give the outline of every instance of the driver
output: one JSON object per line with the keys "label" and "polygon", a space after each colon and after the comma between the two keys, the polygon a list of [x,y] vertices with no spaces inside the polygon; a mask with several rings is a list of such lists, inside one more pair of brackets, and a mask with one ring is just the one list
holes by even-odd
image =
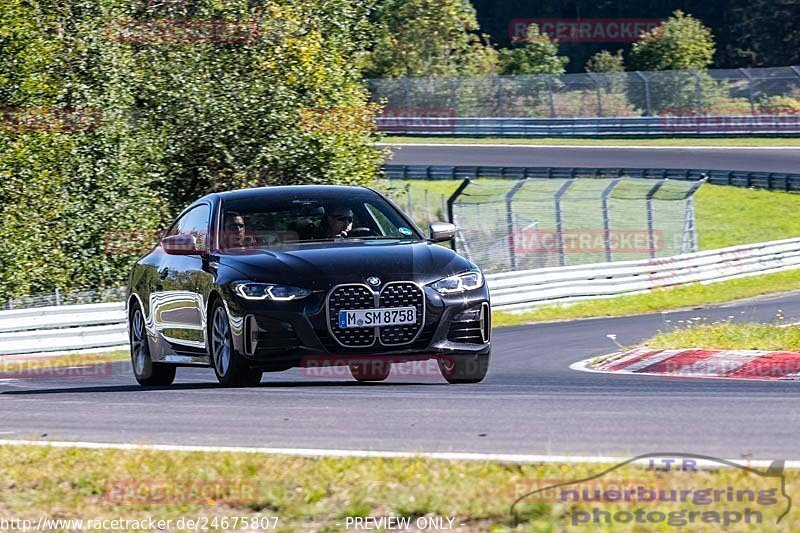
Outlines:
{"label": "driver", "polygon": [[327,210],[319,229],[319,238],[332,238],[334,237],[345,238],[352,229],[353,219],[354,221],[353,212],[349,207],[343,206],[334,206]]}
{"label": "driver", "polygon": [[224,226],[225,244],[229,247],[244,247],[252,245],[254,241],[253,237],[246,234],[246,229],[244,219],[241,214],[234,212],[228,212],[225,217]]}

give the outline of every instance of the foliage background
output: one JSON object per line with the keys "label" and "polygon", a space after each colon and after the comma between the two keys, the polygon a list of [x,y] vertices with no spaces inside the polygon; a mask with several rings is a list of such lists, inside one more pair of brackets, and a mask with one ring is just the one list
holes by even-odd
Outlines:
{"label": "foliage background", "polygon": [[[4,0],[0,5],[0,109],[63,108],[102,111],[102,127],[89,131],[70,131],[55,123],[42,131],[0,127],[0,299],[33,292],[114,286],[124,282],[135,255],[105,252],[107,237],[161,228],[189,201],[214,190],[275,184],[329,182],[347,184],[370,183],[382,157],[372,146],[376,132],[362,128],[317,128],[302,119],[304,111],[364,114],[372,113],[354,58],[366,48],[372,36],[368,16],[372,4],[357,0],[270,0],[263,2],[203,0],[191,3],[126,0]],[[109,37],[108,30],[116,21],[203,20],[209,19],[254,20],[259,29],[258,38],[246,43],[131,43]]]}

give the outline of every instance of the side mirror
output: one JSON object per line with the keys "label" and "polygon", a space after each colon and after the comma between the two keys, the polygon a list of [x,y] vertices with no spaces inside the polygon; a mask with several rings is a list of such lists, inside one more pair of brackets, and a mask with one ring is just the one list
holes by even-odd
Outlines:
{"label": "side mirror", "polygon": [[434,222],[429,225],[430,239],[431,242],[443,242],[451,240],[454,238],[456,231],[456,227],[454,224],[446,222]]}
{"label": "side mirror", "polygon": [[178,234],[166,237],[161,241],[161,245],[165,253],[172,255],[195,255],[203,253],[197,248],[196,239],[194,235],[188,234]]}

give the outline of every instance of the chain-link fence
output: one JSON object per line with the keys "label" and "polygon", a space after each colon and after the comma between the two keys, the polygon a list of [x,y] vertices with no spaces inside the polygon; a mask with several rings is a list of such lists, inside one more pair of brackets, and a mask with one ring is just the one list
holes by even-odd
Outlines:
{"label": "chain-link fence", "polygon": [[452,199],[452,220],[457,226],[456,249],[489,273],[506,271],[669,256],[696,251],[697,245],[693,195],[704,181],[692,182],[630,178],[602,179],[570,179],[482,180],[466,182],[460,193]]}
{"label": "chain-link fence", "polygon": [[63,305],[92,304],[99,303],[116,302],[125,301],[126,287],[123,286],[114,288],[78,291],[63,291],[56,289],[52,292],[7,299],[0,308],[6,310]]}
{"label": "chain-link fence", "polygon": [[411,216],[417,225],[424,229],[432,222],[441,221],[446,221],[448,217],[447,201],[450,195],[437,191],[433,191],[426,187],[413,186],[409,183],[405,183],[391,179],[381,179],[378,184],[381,192],[393,201],[404,211]]}
{"label": "chain-link fence", "polygon": [[438,128],[446,128],[448,117],[566,118],[678,116],[695,114],[723,116],[800,114],[800,66],[778,68],[668,71],[547,75],[501,76],[477,78],[404,78],[367,80],[373,100],[384,105],[384,117],[399,120],[408,131],[409,121],[425,122],[434,119]]}

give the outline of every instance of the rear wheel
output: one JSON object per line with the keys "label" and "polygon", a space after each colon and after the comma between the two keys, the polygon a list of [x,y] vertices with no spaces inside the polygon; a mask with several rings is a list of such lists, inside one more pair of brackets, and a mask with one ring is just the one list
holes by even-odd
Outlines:
{"label": "rear wheel", "polygon": [[151,358],[143,314],[138,303],[134,303],[129,325],[131,353],[131,360],[135,379],[142,386],[170,386],[175,379],[176,369],[173,365],[154,363]]}
{"label": "rear wheel", "polygon": [[210,342],[211,356],[215,373],[220,384],[227,387],[255,386],[259,384],[264,371],[250,368],[242,357],[235,351],[227,313],[224,306],[220,300],[216,300],[211,311],[212,320],[210,330]]}
{"label": "rear wheel", "polygon": [[358,360],[356,361],[350,361],[348,364],[352,376],[358,381],[382,381],[388,378],[391,368],[391,363],[386,361],[376,360]]}
{"label": "rear wheel", "polygon": [[438,359],[440,370],[444,378],[451,384],[464,384],[481,382],[487,374],[491,357],[489,352],[486,354],[471,356],[445,356]]}

